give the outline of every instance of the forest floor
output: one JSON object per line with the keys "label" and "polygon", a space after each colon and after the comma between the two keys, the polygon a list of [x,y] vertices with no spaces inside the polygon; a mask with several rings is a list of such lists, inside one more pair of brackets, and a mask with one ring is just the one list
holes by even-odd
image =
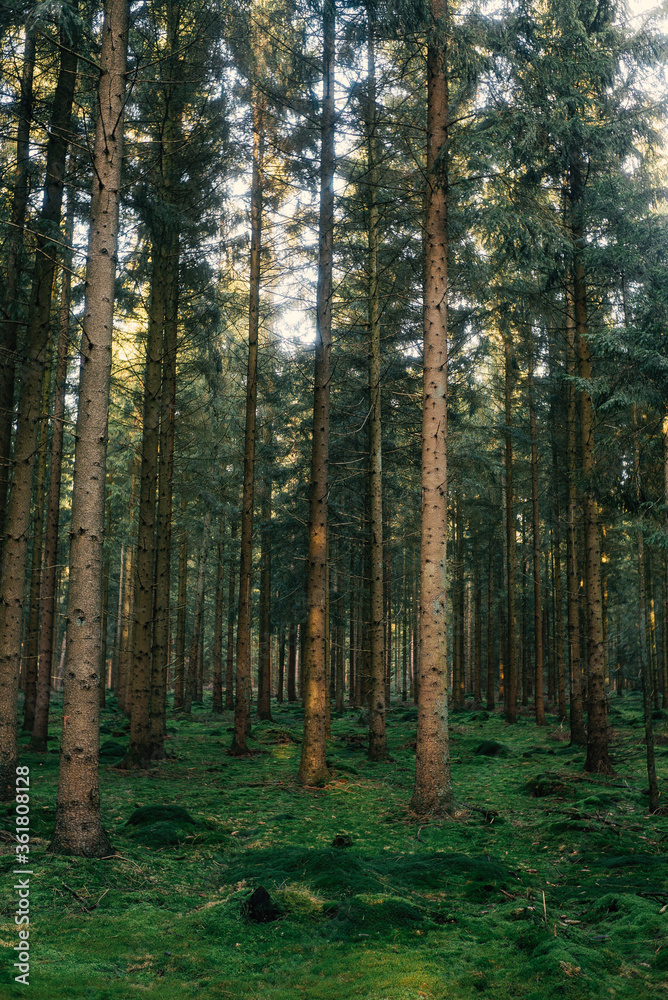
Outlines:
{"label": "forest floor", "polygon": [[[117,854],[101,861],[47,855],[54,823],[60,719],[56,701],[51,729],[53,748],[48,755],[21,754],[31,773],[30,987],[14,983],[17,941],[13,806],[0,806],[0,948],[0,1000],[26,995],[36,1000],[192,1000],[299,1000],[430,1000],[588,998],[659,998],[668,988],[668,817],[648,816],[640,697],[613,700],[610,718],[615,777],[585,775],[583,750],[571,747],[552,716],[542,730],[527,716],[510,728],[499,714],[469,711],[451,715],[452,776],[458,805],[452,820],[423,822],[408,811],[414,772],[415,707],[396,702],[387,716],[392,761],[376,765],[365,759],[366,730],[354,709],[332,718],[331,783],[321,789],[302,789],[296,782],[303,714],[299,706],[274,707],[274,721],[254,724],[253,758],[229,757],[231,713],[215,717],[206,706],[195,707],[191,718],[169,716],[167,743],[171,757],[149,771],[130,773],[113,768],[125,749],[129,722],[111,707],[102,713],[102,819]],[[245,915],[251,891],[262,885],[282,914],[272,922],[256,924]],[[658,771],[664,789],[668,775],[668,714],[656,713]],[[176,806],[166,812],[145,807]]]}

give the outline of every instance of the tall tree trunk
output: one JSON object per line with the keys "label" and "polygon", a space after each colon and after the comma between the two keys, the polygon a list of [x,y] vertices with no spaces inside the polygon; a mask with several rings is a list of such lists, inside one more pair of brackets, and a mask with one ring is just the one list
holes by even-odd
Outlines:
{"label": "tall tree trunk", "polygon": [[202,539],[198,561],[198,570],[195,594],[195,603],[193,617],[193,628],[183,709],[186,714],[190,713],[193,701],[200,693],[198,689],[198,669],[201,655],[200,646],[203,633],[203,620],[204,586],[209,540],[208,538],[211,520],[211,511],[209,507],[206,512],[203,526]]}
{"label": "tall tree trunk", "polygon": [[13,461],[14,470],[7,505],[0,585],[0,799],[12,798],[14,794],[16,765],[18,757],[17,734],[17,699],[22,619],[31,504],[31,494],[36,447],[41,410],[41,392],[44,367],[47,363],[53,279],[56,265],[53,238],[60,225],[66,158],[70,135],[71,113],[77,73],[77,57],[63,28],[61,32],[61,57],[47,145],[44,196],[37,229],[30,312],[24,350]]}
{"label": "tall tree trunk", "polygon": [[[636,533],[637,545],[639,615],[639,631],[645,740],[646,758],[649,792],[649,813],[655,813],[659,805],[659,796],[655,760],[655,751],[652,718],[653,679],[647,645],[647,603],[646,598],[644,540],[641,520]],[[635,401],[633,407],[633,429],[634,475],[638,505],[640,505],[641,490],[640,479],[640,456],[637,411]]]}
{"label": "tall tree trunk", "polygon": [[[271,537],[272,497],[271,467],[268,461],[262,486],[260,577],[260,606],[258,640],[258,700],[257,713],[259,719],[271,720]],[[269,413],[267,413],[263,436],[263,442],[268,454],[273,438],[273,424]]]}
{"label": "tall tree trunk", "polygon": [[542,591],[540,567],[540,524],[538,478],[538,456],[534,394],[535,344],[530,346],[530,355],[528,385],[529,395],[531,452],[532,514],[534,605],[535,655],[535,709],[536,725],[541,726],[546,725],[543,685],[543,650],[542,609]]}
{"label": "tall tree trunk", "polygon": [[447,510],[446,449],[447,431],[447,267],[448,249],[446,184],[441,174],[443,159],[448,150],[448,95],[446,41],[449,26],[447,0],[431,0],[432,21],[427,56],[428,93],[427,98],[427,188],[424,299],[424,339],[422,417],[422,495],[420,573],[420,653],[415,785],[410,807],[419,814],[442,814],[452,807],[452,793],[449,754],[447,707],[446,548]]}
{"label": "tall tree trunk", "polygon": [[221,714],[223,710],[223,621],[224,599],[224,547],[223,543],[224,533],[223,525],[221,520],[219,539],[217,549],[217,567],[215,601],[214,640],[213,673],[213,690],[212,711],[216,714]]}
{"label": "tall tree trunk", "polygon": [[494,599],[493,558],[492,547],[490,543],[488,563],[488,584],[487,607],[487,674],[486,707],[488,711],[493,711],[495,706],[494,677]]}
{"label": "tall tree trunk", "polygon": [[[170,232],[165,238],[169,245],[165,262],[165,294],[160,401],[159,445],[156,519],[155,588],[153,639],[151,654],[151,685],[149,735],[152,759],[162,759],[165,755],[164,743],[170,623],[172,511],[172,486],[174,465],[176,372],[178,320],[179,264],[179,232]],[[179,141],[180,129],[166,137],[173,142]],[[170,156],[163,156],[163,162],[167,161],[166,172],[171,173]]]}
{"label": "tall tree trunk", "polygon": [[249,345],[247,369],[243,487],[241,522],[241,536],[237,633],[235,718],[232,753],[243,754],[247,752],[247,736],[250,725],[251,679],[251,607],[252,585],[252,550],[257,387],[257,364],[260,294],[260,260],[262,233],[262,213],[264,154],[264,99],[256,88],[253,101],[253,132],[254,136],[251,199],[251,235],[249,321]]}
{"label": "tall tree trunk", "polygon": [[507,613],[508,617],[507,630],[507,658],[505,667],[504,690],[504,704],[506,721],[510,723],[516,722],[517,680],[516,600],[515,593],[517,566],[515,511],[514,513],[512,426],[512,344],[509,330],[504,337],[505,365],[505,473],[507,573]]}
{"label": "tall tree trunk", "polygon": [[93,157],[94,175],[86,279],[81,368],[72,503],[63,720],[55,833],[49,849],[54,852],[97,858],[111,853],[111,846],[101,824],[99,789],[99,712],[101,587],[105,492],[106,453],[120,181],[121,175],[128,11],[127,0],[107,0],[100,58],[99,111]]}
{"label": "tall tree trunk", "polygon": [[228,592],[227,636],[225,710],[234,710],[234,641],[235,607],[236,563],[235,545],[238,529],[237,521],[231,523],[230,541],[229,575]]}
{"label": "tall tree trunk", "polygon": [[[590,392],[585,388],[580,391],[581,467],[583,484],[582,501],[585,543],[585,578],[586,592],[589,686],[586,770],[591,772],[612,773],[612,764],[608,751],[607,712],[604,671],[604,658],[598,511],[594,480],[595,455],[593,406]],[[588,341],[588,321],[584,267],[581,259],[582,229],[576,217],[573,222],[573,245],[574,249],[573,272],[575,318],[579,376],[585,384],[591,380],[591,362]],[[572,164],[573,190],[579,202],[580,195],[579,164]]]}
{"label": "tall tree trunk", "polygon": [[26,674],[24,707],[23,730],[32,732],[35,714],[39,650],[40,612],[40,602],[42,586],[43,544],[45,506],[45,488],[47,469],[48,415],[50,396],[52,365],[48,360],[44,368],[42,392],[41,415],[39,425],[37,444],[37,464],[33,494],[33,541],[31,555],[31,568],[28,605],[28,617],[25,647]]}
{"label": "tall tree trunk", "polygon": [[65,241],[67,246],[62,272],[54,404],[45,540],[44,545],[44,566],[37,689],[34,719],[30,747],[34,752],[46,752],[54,639],[54,625],[56,618],[56,585],[63,441],[70,316],[72,251],[68,248],[73,236],[74,212],[74,200],[71,196],[68,201],[67,221],[65,229]]}
{"label": "tall tree trunk", "polygon": [[474,596],[474,650],[473,683],[474,707],[479,708],[482,703],[482,598],[479,568],[478,535],[475,531],[474,536],[474,578],[473,582]]}
{"label": "tall tree trunk", "polygon": [[35,30],[27,27],[25,37],[20,95],[17,110],[16,160],[13,173],[11,223],[3,248],[5,265],[0,334],[0,561],[2,557],[7,499],[10,477],[11,440],[14,412],[16,357],[19,324],[21,320],[20,293],[24,251],[24,233],[29,194],[30,130],[33,114],[33,81],[35,58]]}
{"label": "tall tree trunk", "polygon": [[[579,538],[577,513],[579,509],[577,479],[577,396],[573,382],[569,381],[567,392],[567,445],[568,449],[567,472],[568,499],[567,530],[567,615],[570,681],[570,716],[571,742],[576,745],[586,746],[586,731],[584,722],[581,661],[579,591]],[[576,333],[572,297],[569,292],[566,313],[567,369],[570,380],[576,375],[577,363]]]}
{"label": "tall tree trunk", "polygon": [[166,289],[165,278],[169,261],[163,234],[153,233],[151,287],[149,303],[142,426],[141,474],[134,591],[133,670],[130,745],[128,753],[120,765],[125,768],[147,768],[152,758],[151,727],[152,659],[154,614],[157,496],[163,347]]}
{"label": "tall tree trunk", "polygon": [[323,0],[323,89],[321,129],[319,246],[315,358],[315,374],[310,491],[307,594],[306,659],[303,680],[305,716],[302,748],[298,779],[304,785],[322,785],[329,777],[325,758],[327,703],[325,656],[325,610],[326,596],[330,386],[330,362],[332,322],[335,137],[334,73],[335,63],[335,0]]}
{"label": "tall tree trunk", "polygon": [[296,686],[296,629],[294,623],[291,622],[289,626],[288,651],[287,690],[287,699],[289,703],[293,703],[297,701]]}
{"label": "tall tree trunk", "polygon": [[381,367],[380,306],[378,268],[379,237],[378,226],[378,199],[376,77],[375,39],[376,25],[375,0],[368,0],[367,5],[367,77],[366,134],[367,160],[367,215],[369,358],[369,489],[371,581],[370,586],[371,620],[371,686],[368,757],[373,761],[386,760],[388,755],[385,727],[385,633],[383,573],[383,529]]}
{"label": "tall tree trunk", "polygon": [[186,522],[186,503],[187,493],[186,480],[184,475],[183,489],[181,505],[181,515],[182,521],[179,548],[179,564],[177,622],[177,629],[175,655],[175,673],[173,706],[175,711],[183,710],[185,698],[186,676],[185,656],[186,636],[187,594],[188,538]]}
{"label": "tall tree trunk", "polygon": [[372,761],[387,759],[387,745],[385,729],[385,634],[383,568],[384,561],[383,544],[382,445],[380,308],[378,274],[378,255],[379,245],[377,191],[378,176],[377,171],[375,35],[376,26],[373,0],[367,6],[367,39],[368,85],[366,134],[368,179],[367,191],[368,205],[367,242],[368,248],[369,391],[370,401],[369,430],[369,513],[371,578],[370,582],[371,628],[371,679],[368,756]]}

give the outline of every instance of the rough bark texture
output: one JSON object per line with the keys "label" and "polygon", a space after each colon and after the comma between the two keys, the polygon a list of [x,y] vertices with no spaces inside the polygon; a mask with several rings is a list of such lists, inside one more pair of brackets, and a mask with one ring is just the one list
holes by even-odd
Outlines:
{"label": "rough bark texture", "polygon": [[221,521],[220,534],[217,549],[217,565],[215,603],[214,632],[213,675],[212,710],[215,714],[221,714],[223,710],[223,622],[224,600],[224,564],[223,527]]}
{"label": "rough bark texture", "polygon": [[[72,254],[67,250],[62,275],[54,404],[51,444],[51,457],[47,503],[41,619],[37,686],[35,712],[30,746],[32,751],[45,752],[47,748],[48,725],[52,663],[53,659],[56,587],[62,459],[69,334],[71,278],[70,274]],[[70,197],[68,207],[65,241],[69,245],[73,236],[74,202]]]}
{"label": "rough bark texture", "polygon": [[510,334],[508,331],[505,337],[505,467],[507,578],[507,614],[508,618],[507,649],[504,684],[504,704],[506,721],[510,723],[516,722],[517,674],[516,598],[515,593],[517,569],[516,528],[514,507],[512,426],[512,344]]}
{"label": "rough bark texture", "polygon": [[448,144],[448,94],[445,37],[446,33],[447,5],[443,0],[432,0],[431,10],[433,22],[427,57],[428,91],[426,245],[424,288],[424,327],[422,451],[422,502],[420,568],[420,646],[415,786],[410,807],[419,814],[442,814],[453,806],[449,756],[447,700],[446,560],[447,498],[446,460],[447,412],[447,192],[441,166]]}
{"label": "rough bark texture", "polygon": [[[643,714],[647,771],[649,792],[649,813],[655,812],[659,806],[659,796],[655,760],[654,736],[652,722],[652,699],[654,688],[647,643],[647,606],[645,576],[646,572],[642,520],[636,533],[637,541],[638,590],[639,614],[639,631],[643,704]],[[637,414],[637,406],[633,403],[633,428],[634,476],[636,488],[636,498],[639,504],[641,495],[640,454]]]}
{"label": "rough bark texture", "polygon": [[200,647],[203,634],[203,616],[204,584],[209,542],[209,535],[211,520],[211,510],[207,509],[203,526],[202,539],[198,562],[198,570],[195,594],[195,603],[193,617],[193,628],[183,709],[188,714],[191,710],[192,702],[198,695],[198,669],[201,659],[201,652]]}
{"label": "rough bark texture", "polygon": [[33,81],[35,58],[35,30],[26,30],[20,95],[17,110],[16,162],[13,172],[11,222],[3,248],[3,256],[5,261],[4,280],[0,292],[2,299],[0,334],[0,559],[3,545],[7,497],[10,479],[11,438],[14,419],[14,403],[17,339],[21,320],[20,291],[24,251],[23,241],[29,194],[30,128],[33,112]]}
{"label": "rough bark texture", "polygon": [[546,723],[543,692],[543,660],[542,593],[540,563],[540,522],[538,480],[538,455],[535,406],[533,391],[535,358],[532,345],[529,372],[529,398],[530,420],[531,459],[532,511],[533,555],[534,611],[535,655],[535,710],[536,724],[543,727]]}
{"label": "rough bark texture", "polygon": [[312,452],[311,463],[305,659],[303,674],[304,706],[305,712],[303,741],[298,780],[304,785],[321,785],[330,777],[325,760],[327,704],[325,650],[326,635],[325,622],[327,551],[330,379],[332,311],[334,201],[334,145],[335,123],[334,91],[335,43],[335,0],[323,0],[323,92],[321,128],[319,247]]}
{"label": "rough bark texture", "polygon": [[53,279],[56,266],[53,235],[60,225],[66,157],[70,135],[71,113],[77,70],[76,52],[62,48],[46,153],[46,172],[43,202],[38,223],[29,318],[21,374],[16,433],[13,458],[13,474],[7,507],[0,584],[0,798],[13,797],[17,756],[17,702],[22,616],[30,518],[33,473],[41,408],[42,378],[47,359]]}
{"label": "rough bark texture", "polygon": [[235,615],[235,592],[236,574],[235,543],[238,527],[234,521],[231,526],[231,536],[229,570],[228,605],[227,630],[226,682],[225,705],[226,710],[234,710],[234,637]]}
{"label": "rough bark texture", "polygon": [[63,722],[55,832],[50,851],[85,856],[103,856],[110,853],[110,844],[101,824],[98,775],[101,592],[107,434],[120,180],[121,174],[128,10],[126,0],[108,0],[105,10],[100,61],[99,110],[94,149],[94,180],[86,275],[80,385],[72,501],[72,527],[67,618],[67,647],[64,673]]}
{"label": "rough bark texture", "polygon": [[378,273],[379,236],[378,232],[376,107],[375,16],[374,6],[372,1],[367,7],[367,19],[368,93],[366,131],[368,202],[367,227],[368,259],[369,383],[370,406],[369,425],[369,471],[371,574],[371,685],[368,756],[372,760],[383,760],[388,756],[385,726],[385,626],[383,606],[383,519],[382,472],[381,373],[380,307]]}
{"label": "rough bark texture", "polygon": [[155,561],[156,503],[158,472],[161,386],[165,298],[166,246],[154,236],[152,249],[151,290],[149,303],[143,405],[140,494],[134,581],[133,670],[130,745],[128,754],[119,766],[126,768],[146,768],[152,759],[150,713],[155,581]]}
{"label": "rough bark texture", "polygon": [[[588,665],[589,685],[586,770],[601,773],[612,773],[612,764],[608,751],[607,712],[605,685],[605,666],[601,585],[601,565],[599,539],[598,510],[594,480],[595,463],[594,420],[591,394],[584,388],[580,393],[581,464],[583,488],[582,495],[582,508],[584,522]],[[588,321],[584,267],[581,258],[582,231],[576,221],[573,226],[574,261],[573,266],[575,319],[579,376],[585,383],[591,379],[591,362],[588,341]],[[573,166],[573,190],[579,191],[577,167]]]}
{"label": "rough bark texture", "polygon": [[260,296],[260,262],[262,231],[262,199],[264,140],[263,99],[256,88],[253,106],[254,143],[251,194],[251,229],[248,356],[247,367],[245,430],[239,585],[239,599],[237,629],[235,714],[232,752],[239,755],[247,752],[247,735],[250,725],[251,683],[251,620],[253,507],[254,501],[257,385],[257,366]]}

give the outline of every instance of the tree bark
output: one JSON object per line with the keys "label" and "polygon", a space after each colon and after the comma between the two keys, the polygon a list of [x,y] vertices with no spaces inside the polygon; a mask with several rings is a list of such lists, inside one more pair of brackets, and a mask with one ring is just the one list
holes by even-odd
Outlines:
{"label": "tree bark", "polygon": [[253,99],[253,161],[251,191],[251,230],[248,361],[247,367],[244,461],[239,582],[239,599],[237,629],[235,716],[232,749],[233,754],[247,753],[247,736],[250,725],[251,681],[251,608],[252,586],[252,550],[257,389],[257,366],[260,294],[260,260],[262,236],[262,211],[264,156],[264,100],[257,87]]}
{"label": "tree bark", "polygon": [[504,703],[506,722],[516,723],[517,679],[516,598],[515,594],[517,567],[516,532],[514,505],[513,478],[512,417],[512,344],[510,332],[506,332],[504,339],[505,367],[505,484],[506,506],[507,592],[507,657],[505,667],[504,690]]}
{"label": "tree bark", "polygon": [[154,233],[152,239],[152,264],[147,336],[142,427],[141,471],[134,591],[133,666],[130,744],[128,753],[119,766],[128,769],[148,767],[153,754],[151,738],[151,711],[156,539],[156,507],[159,449],[163,342],[166,292],[165,277],[169,262],[163,234]]}
{"label": "tree bark", "polygon": [[193,701],[198,694],[198,668],[201,656],[200,645],[202,636],[204,592],[204,585],[209,541],[208,537],[211,523],[211,510],[207,509],[203,526],[202,539],[198,562],[198,570],[195,594],[195,604],[193,618],[193,628],[183,709],[186,714],[190,713]]}
{"label": "tree bark", "polygon": [[543,678],[543,665],[542,590],[540,566],[540,523],[538,481],[538,457],[535,404],[533,391],[535,363],[534,344],[530,348],[530,357],[528,381],[530,420],[531,458],[532,510],[534,604],[535,660],[535,717],[537,726],[546,726],[544,705]]}
{"label": "tree bark", "polygon": [[63,28],[61,57],[47,145],[44,198],[37,227],[35,260],[32,283],[30,312],[24,350],[25,358],[22,368],[13,461],[14,470],[7,505],[0,585],[0,799],[12,798],[14,794],[16,765],[18,757],[17,734],[17,701],[22,618],[31,504],[31,493],[38,431],[41,412],[42,378],[47,359],[51,314],[51,299],[56,260],[52,235],[60,226],[65,167],[78,62],[76,52],[68,47]]}
{"label": "tree bark", "polygon": [[371,572],[370,600],[371,606],[371,687],[368,754],[370,761],[386,760],[388,755],[385,727],[385,631],[383,569],[384,558],[383,547],[382,441],[380,305],[378,271],[379,244],[377,190],[378,179],[377,158],[377,133],[375,38],[376,25],[374,0],[367,3],[367,85],[368,89],[366,113],[367,181],[368,212],[367,217],[368,273],[369,373],[370,412],[369,417],[369,472]]}
{"label": "tree bark", "polygon": [[[567,472],[568,500],[567,529],[567,615],[570,681],[570,716],[571,742],[576,745],[586,746],[586,731],[584,723],[581,666],[579,592],[578,524],[577,513],[579,509],[576,473],[577,467],[577,398],[574,383],[569,380],[567,407],[567,445],[568,449]],[[569,292],[566,315],[567,368],[571,380],[576,374],[577,355],[575,327],[572,296]]]}
{"label": "tree bark", "polygon": [[56,577],[57,567],[65,402],[68,355],[71,294],[71,274],[72,252],[69,248],[73,235],[74,211],[74,198],[69,198],[64,240],[68,245],[62,270],[59,327],[51,449],[44,554],[44,566],[37,688],[34,719],[30,747],[33,752],[46,752],[54,639],[54,625],[56,617]]}
{"label": "tree bark", "polygon": [[448,149],[448,93],[446,40],[449,29],[447,0],[431,0],[432,21],[427,56],[428,93],[427,98],[427,189],[424,294],[424,337],[422,419],[422,494],[420,572],[420,650],[415,784],[410,807],[418,814],[443,814],[453,806],[449,754],[447,705],[446,552],[447,506],[446,446],[447,436],[447,269],[448,247],[447,214],[447,181],[442,174],[441,164]]}
{"label": "tree bark", "polygon": [[323,0],[323,92],[321,126],[319,247],[315,359],[315,375],[310,493],[307,593],[306,659],[303,681],[305,717],[301,757],[298,778],[302,785],[324,785],[329,776],[325,758],[327,703],[325,656],[325,611],[326,595],[330,384],[330,362],[332,319],[334,199],[334,145],[335,123],[334,88],[335,47],[335,0]]}
{"label": "tree bark", "polygon": [[20,95],[17,110],[16,159],[13,180],[11,223],[3,249],[5,261],[4,286],[2,290],[2,311],[0,333],[0,450],[0,561],[4,536],[7,498],[10,480],[11,438],[14,419],[14,403],[18,332],[21,319],[20,290],[23,267],[25,223],[29,197],[30,129],[33,113],[33,81],[35,58],[35,30],[26,29]]}
{"label": "tree bark", "polygon": [[217,549],[217,568],[215,602],[214,637],[213,676],[213,690],[212,711],[216,714],[221,714],[223,710],[223,621],[224,599],[224,548],[223,544],[224,530],[221,522],[219,538]]}
{"label": "tree bark", "polygon": [[121,175],[128,11],[126,0],[107,0],[100,61],[99,113],[95,136],[93,193],[87,264],[78,416],[77,420],[72,510],[63,721],[55,831],[50,851],[98,858],[111,852],[110,843],[101,825],[98,770],[99,758],[99,714],[101,587],[105,492],[106,449],[118,225],[119,192]]}

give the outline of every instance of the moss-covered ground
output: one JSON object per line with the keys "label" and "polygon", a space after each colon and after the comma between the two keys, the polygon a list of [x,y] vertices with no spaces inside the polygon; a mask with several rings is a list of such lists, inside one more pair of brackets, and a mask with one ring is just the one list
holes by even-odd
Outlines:
{"label": "moss-covered ground", "polygon": [[[0,807],[1,1000],[28,995],[35,1000],[106,1000],[220,998],[236,1000],[429,1000],[591,998],[655,1000],[668,990],[668,817],[648,816],[639,698],[615,700],[609,717],[616,774],[612,779],[584,774],[584,752],[571,747],[553,719],[540,731],[528,716],[509,728],[498,714],[469,711],[451,717],[452,774],[458,805],[453,819],[427,823],[408,812],[414,765],[415,708],[395,703],[387,716],[392,761],[373,765],[365,757],[365,730],[354,710],[332,720],[331,783],[322,789],[304,789],[295,784],[303,713],[297,706],[274,707],[274,722],[255,724],[252,758],[229,757],[231,715],[213,716],[206,705],[168,723],[169,758],[150,771],[133,773],[113,769],[126,743],[128,722],[111,707],[102,714],[102,817],[117,854],[102,860],[54,857],[46,851],[53,828],[58,759],[59,711],[54,707],[51,753],[21,755],[31,772],[31,962],[29,987],[14,983],[16,891],[12,808]],[[282,915],[270,923],[255,924],[245,915],[252,890],[263,885]],[[657,718],[657,764],[664,787],[668,771],[666,721]]]}

